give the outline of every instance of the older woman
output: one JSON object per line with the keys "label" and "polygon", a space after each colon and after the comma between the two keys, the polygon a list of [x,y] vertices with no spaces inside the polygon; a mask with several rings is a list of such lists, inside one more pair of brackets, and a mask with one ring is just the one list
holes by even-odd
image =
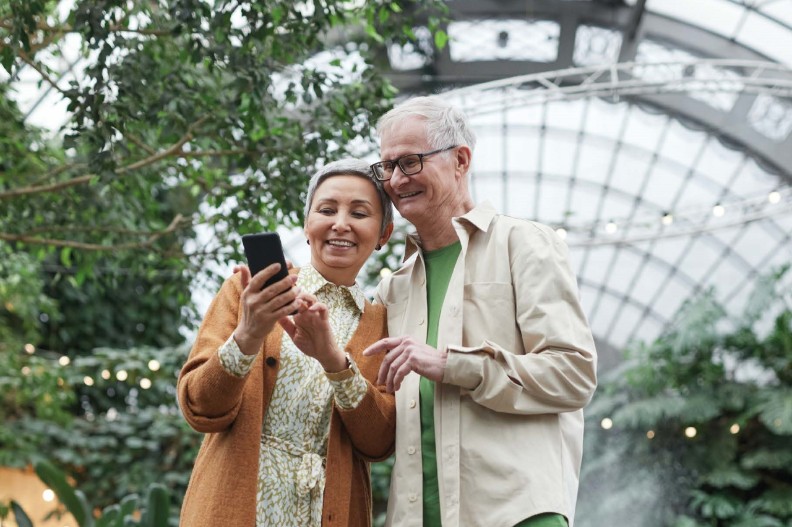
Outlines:
{"label": "older woman", "polygon": [[179,402],[187,423],[205,435],[182,507],[181,524],[188,527],[319,526],[324,524],[363,526],[371,524],[371,498],[368,462],[386,458],[394,451],[395,401],[381,386],[374,386],[381,360],[361,356],[362,351],[386,333],[386,311],[368,302],[354,280],[373,250],[386,242],[392,231],[392,204],[364,161],[347,159],[327,164],[314,175],[309,185],[304,230],[311,248],[311,263],[262,290],[263,283],[278,271],[278,263],[250,277],[248,267],[241,267],[224,283],[205,316],[189,358],[181,372],[178,383]]}

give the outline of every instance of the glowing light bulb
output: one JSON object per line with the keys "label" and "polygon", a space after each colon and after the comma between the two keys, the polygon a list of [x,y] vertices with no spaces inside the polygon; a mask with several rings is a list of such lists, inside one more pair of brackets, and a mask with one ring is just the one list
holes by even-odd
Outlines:
{"label": "glowing light bulb", "polygon": [[24,347],[25,352],[29,354],[33,354],[35,351],[35,347],[33,344],[29,343],[26,343]]}
{"label": "glowing light bulb", "polygon": [[143,379],[140,379],[139,383],[142,389],[148,389],[152,386],[152,382],[150,379],[146,378],[141,378]]}
{"label": "glowing light bulb", "polygon": [[609,418],[603,418],[601,422],[601,427],[606,430],[608,430],[612,428],[613,424],[612,420]]}
{"label": "glowing light bulb", "polygon": [[89,386],[93,386],[94,385],[94,381],[92,377],[88,376],[85,376],[83,380],[85,385]]}
{"label": "glowing light bulb", "polygon": [[42,492],[42,499],[46,502],[51,502],[55,499],[55,495],[54,491],[48,488]]}
{"label": "glowing light bulb", "polygon": [[735,423],[730,427],[730,432],[731,434],[735,434],[739,433],[740,429],[740,428],[739,424]]}
{"label": "glowing light bulb", "polygon": [[160,362],[155,359],[153,359],[148,362],[148,368],[152,371],[157,371],[161,368]]}
{"label": "glowing light bulb", "polygon": [[388,268],[382,268],[379,274],[381,278],[385,278],[391,275],[392,273],[392,271]]}
{"label": "glowing light bulb", "polygon": [[128,372],[125,370],[119,370],[116,374],[116,376],[117,380],[121,381],[125,381],[128,377]]}
{"label": "glowing light bulb", "polygon": [[692,427],[687,427],[684,432],[686,437],[691,438],[695,437],[697,435],[697,431],[696,428],[691,426]]}
{"label": "glowing light bulb", "polygon": [[66,366],[71,363],[69,357],[65,356],[61,356],[58,361],[58,363],[62,366]]}
{"label": "glowing light bulb", "polygon": [[648,430],[646,434],[646,437],[651,440],[652,439],[655,437],[655,432],[652,430]]}
{"label": "glowing light bulb", "polygon": [[101,377],[106,380],[109,380],[111,377],[111,372],[108,370],[106,369],[101,372]]}

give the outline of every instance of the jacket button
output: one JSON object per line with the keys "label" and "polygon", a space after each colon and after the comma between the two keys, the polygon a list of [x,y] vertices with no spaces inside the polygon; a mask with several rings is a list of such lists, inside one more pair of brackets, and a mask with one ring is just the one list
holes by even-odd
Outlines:
{"label": "jacket button", "polygon": [[271,357],[267,357],[265,363],[266,361],[267,366],[274,367],[276,366],[277,362],[277,360],[273,357],[269,356]]}

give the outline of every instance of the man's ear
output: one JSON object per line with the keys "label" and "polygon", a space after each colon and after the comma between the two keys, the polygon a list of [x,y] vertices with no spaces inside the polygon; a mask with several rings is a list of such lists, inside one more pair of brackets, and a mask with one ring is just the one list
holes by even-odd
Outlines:
{"label": "man's ear", "polygon": [[466,145],[461,145],[455,149],[456,175],[459,178],[464,178],[470,170],[472,158],[472,150]]}

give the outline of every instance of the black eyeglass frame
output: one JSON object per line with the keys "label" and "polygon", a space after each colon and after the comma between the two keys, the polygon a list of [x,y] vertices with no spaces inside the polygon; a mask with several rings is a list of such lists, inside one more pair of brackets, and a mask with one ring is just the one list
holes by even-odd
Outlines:
{"label": "black eyeglass frame", "polygon": [[[369,166],[378,181],[386,181],[392,178],[393,170],[390,177],[384,177],[384,173],[380,172],[384,163],[393,163],[394,167],[398,166],[399,168],[405,176],[409,176],[417,174],[421,172],[423,168],[423,159],[429,156],[456,148],[460,145],[451,146],[423,153],[418,153],[406,154],[395,159],[391,160],[382,160]],[[417,155],[419,163],[419,169],[407,172],[400,162],[405,158],[411,157]]]}

